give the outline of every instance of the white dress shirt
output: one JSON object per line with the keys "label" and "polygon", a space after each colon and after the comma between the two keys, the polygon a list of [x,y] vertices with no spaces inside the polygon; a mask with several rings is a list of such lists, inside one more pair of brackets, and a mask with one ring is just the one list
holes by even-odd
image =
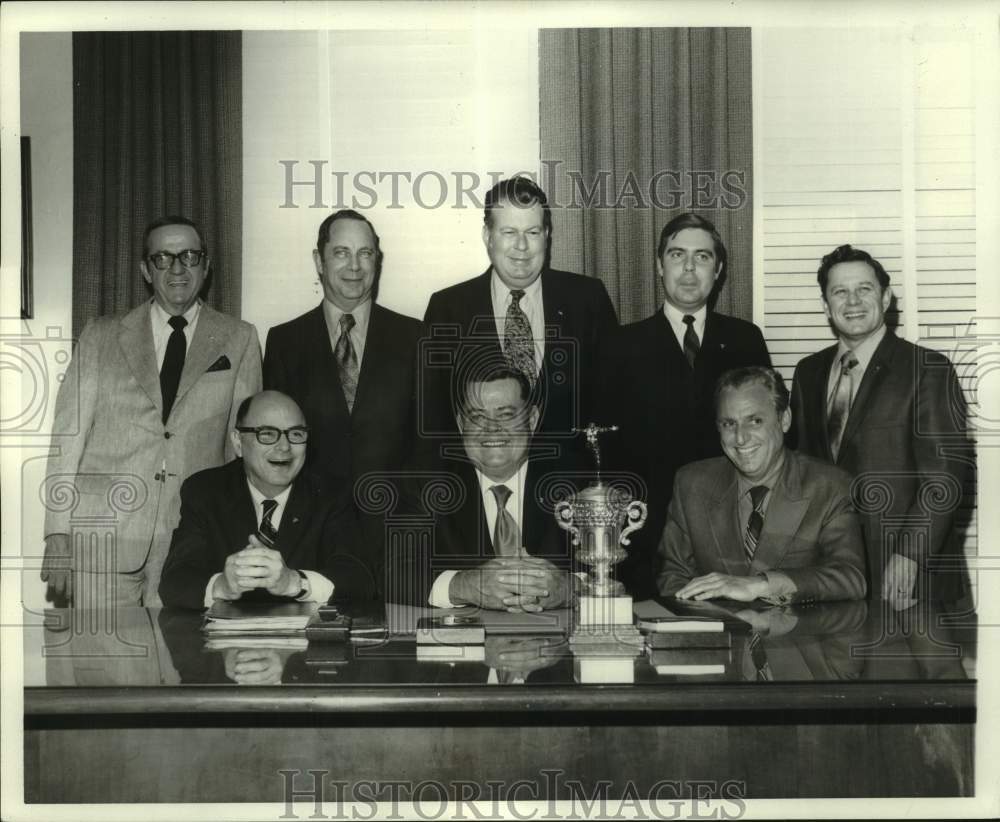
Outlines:
{"label": "white dress shirt", "polygon": [[330,340],[331,350],[335,350],[338,341],[341,335],[340,319],[345,314],[351,314],[355,323],[349,334],[357,358],[359,370],[362,364],[364,354],[365,344],[372,306],[372,301],[369,299],[357,306],[349,312],[344,311],[325,298],[322,302],[322,306]]}
{"label": "white dress shirt", "polygon": [[[491,489],[497,485],[506,485],[511,491],[507,501],[505,510],[513,517],[520,533],[522,532],[524,497],[528,462],[526,459],[513,476],[504,481],[497,482],[487,477],[477,469],[476,470],[489,537],[492,543],[498,512],[498,508],[495,496]],[[432,586],[428,602],[432,607],[443,608],[451,608],[455,606],[448,597],[450,582],[458,572],[457,570],[445,570],[438,575]]]}
{"label": "white dress shirt", "polygon": [[[528,319],[534,343],[536,374],[540,371],[544,355],[544,332],[545,328],[541,276],[526,288],[518,304]],[[511,290],[500,278],[494,270],[491,275],[491,297],[498,338],[503,346],[507,311],[512,301]]]}
{"label": "white dress shirt", "polygon": [[[161,371],[167,345],[174,328],[168,323],[172,316],[165,311],[154,298],[151,305],[150,318],[154,347],[157,363],[157,370]],[[183,329],[187,352],[193,339],[200,310],[200,300],[194,303],[183,315],[188,324]]]}
{"label": "white dress shirt", "polygon": [[703,345],[707,313],[707,306],[703,306],[693,312],[682,312],[665,300],[663,307],[663,312],[671,327],[682,351],[684,350],[684,337],[687,331],[687,325],[682,321],[686,313],[694,317],[693,327],[700,345]]}
{"label": "white dress shirt", "polygon": [[[262,503],[267,499],[272,499],[278,504],[271,515],[271,523],[276,532],[279,529],[284,510],[292,489],[291,485],[275,497],[270,498],[261,493],[248,479],[247,484],[253,503],[258,530],[263,516],[263,508]],[[334,590],[334,583],[323,575],[315,571],[305,569],[301,569],[307,578],[305,584],[306,594],[301,597],[300,601],[307,602],[324,602],[328,601]],[[215,582],[223,573],[216,573],[210,579],[206,589],[204,603],[206,607],[210,607],[214,600],[213,591]]]}

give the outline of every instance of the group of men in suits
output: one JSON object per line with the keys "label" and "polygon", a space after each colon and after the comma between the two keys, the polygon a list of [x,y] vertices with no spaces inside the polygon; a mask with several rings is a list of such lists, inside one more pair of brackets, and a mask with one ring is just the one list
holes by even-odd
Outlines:
{"label": "group of men in suits", "polygon": [[[725,243],[708,219],[684,213],[663,227],[654,258],[666,300],[653,317],[621,328],[601,281],[551,268],[551,213],[543,190],[520,176],[499,183],[487,194],[482,237],[491,265],[483,274],[431,295],[423,324],[376,304],[383,257],[378,233],[363,214],[343,209],[322,221],[313,255],[324,297],[319,307],[270,331],[262,364],[254,329],[211,310],[198,299],[210,263],[198,226],[183,218],[167,217],[148,228],[140,268],[154,299],[122,317],[100,318],[85,329],[59,397],[50,480],[72,478],[79,501],[74,512],[49,505],[44,574],[54,592],[80,597],[69,580],[112,580],[117,602],[169,603],[201,608],[215,598],[324,599],[330,595],[377,598],[387,590],[412,590],[419,603],[533,610],[568,604],[583,584],[537,484],[543,473],[580,479],[581,427],[592,421],[619,428],[607,441],[605,467],[635,475],[649,505],[649,522],[617,574],[635,598],[663,592],[698,599],[721,597],[781,602],[864,597],[866,587],[883,596],[954,596],[959,588],[929,585],[943,555],[956,548],[952,511],[936,510],[928,529],[923,509],[927,481],[961,482],[963,466],[942,447],[942,438],[962,438],[961,395],[949,361],[896,338],[883,324],[891,293],[883,268],[866,253],[844,246],[824,259],[819,275],[823,304],[839,342],[798,365],[791,401],[757,327],[712,309],[728,273]],[[395,472],[401,483],[440,471],[461,485],[461,504],[433,514],[434,550],[409,567],[385,556],[384,522],[354,498],[364,477]],[[70,517],[105,501],[115,476],[131,478],[143,502],[119,516],[114,561],[72,547]],[[888,510],[871,512],[862,504],[877,482],[891,484]]]}

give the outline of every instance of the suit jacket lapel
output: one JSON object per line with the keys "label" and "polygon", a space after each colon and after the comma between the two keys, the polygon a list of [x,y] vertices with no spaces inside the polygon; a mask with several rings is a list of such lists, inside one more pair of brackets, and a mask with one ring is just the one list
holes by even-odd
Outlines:
{"label": "suit jacket lapel", "polygon": [[702,499],[704,517],[709,523],[715,542],[716,550],[726,565],[732,567],[735,562],[738,567],[747,565],[743,547],[743,538],[740,527],[738,511],[738,484],[735,470],[727,463],[723,481],[716,497]]}
{"label": "suit jacket lapel", "polygon": [[890,369],[896,337],[887,330],[883,338],[877,347],[867,367],[851,408],[844,431],[839,454],[842,455],[847,451],[846,446],[858,429],[866,414],[877,385],[883,380],[884,376]]}
{"label": "suit jacket lapel", "polygon": [[151,303],[147,302],[126,314],[121,323],[121,330],[118,338],[122,354],[130,369],[134,378],[156,408],[158,418],[162,415],[162,398],[157,364],[150,321],[150,309]]}
{"label": "suit jacket lapel", "polygon": [[[377,375],[385,372],[384,364],[390,342],[383,327],[384,316],[382,307],[373,303],[371,307],[365,341],[364,355],[359,375],[355,398],[353,413],[358,413],[359,408],[363,410],[367,402],[378,402],[377,393],[378,384]],[[346,399],[343,405],[346,411]]]}
{"label": "suit jacket lapel", "polygon": [[314,493],[312,484],[304,474],[300,474],[294,483],[285,509],[282,514],[277,540],[276,547],[287,560],[300,542],[300,538],[306,527],[313,508]]}
{"label": "suit jacket lapel", "polygon": [[245,547],[248,543],[248,536],[257,532],[257,517],[244,469],[242,460],[236,460],[227,466],[230,470],[226,483],[227,492],[226,498],[234,502],[228,509],[228,514],[225,518],[227,525],[227,544],[223,552],[226,556]]}
{"label": "suit jacket lapel", "polygon": [[824,349],[820,354],[813,377],[816,381],[815,386],[803,386],[803,405],[807,406],[805,414],[807,419],[816,421],[817,429],[816,436],[822,441],[824,458],[833,463],[833,459],[827,434],[828,416],[827,399],[830,371],[836,355],[837,345]]}
{"label": "suit jacket lapel", "polygon": [[220,314],[203,303],[199,311],[194,337],[188,348],[173,409],[176,409],[183,397],[219,356],[227,339],[223,333]]}
{"label": "suit jacket lapel", "polygon": [[809,500],[803,497],[798,459],[790,452],[785,452],[785,464],[778,482],[772,490],[768,503],[761,534],[752,565],[752,570],[780,567],[781,560],[787,551],[792,537],[797,533],[808,508]]}
{"label": "suit jacket lapel", "polygon": [[471,310],[472,325],[469,329],[470,334],[475,339],[485,341],[495,341],[498,348],[502,348],[502,343],[498,334],[492,301],[491,286],[492,268],[488,268],[486,272],[473,282],[473,290],[470,308]]}

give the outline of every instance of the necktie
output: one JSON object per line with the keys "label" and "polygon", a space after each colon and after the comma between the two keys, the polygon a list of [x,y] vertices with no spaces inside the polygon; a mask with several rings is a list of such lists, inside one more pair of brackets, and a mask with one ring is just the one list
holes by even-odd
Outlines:
{"label": "necktie", "polygon": [[827,434],[833,459],[836,461],[849,414],[853,393],[853,376],[852,369],[859,363],[852,351],[845,351],[841,358],[841,368],[828,408]]}
{"label": "necktie", "polygon": [[495,554],[499,556],[511,557],[518,556],[520,552],[521,542],[517,525],[513,517],[506,509],[506,504],[511,494],[511,490],[505,485],[495,485],[490,488],[497,502],[497,514],[493,537],[493,545]]}
{"label": "necktie", "polygon": [[693,326],[695,319],[692,315],[683,315],[683,322],[687,326],[683,340],[684,354],[690,367],[694,369],[697,356],[700,350],[700,343]]}
{"label": "necktie", "polygon": [[[762,639],[761,634],[755,631],[752,635],[748,644],[749,656],[751,665],[747,667],[746,673],[743,675],[748,679],[752,677],[758,681],[773,681],[773,674],[770,668],[765,648],[762,643]],[[752,673],[749,671],[752,666]]]}
{"label": "necktie", "polygon": [[343,314],[340,319],[341,332],[334,350],[334,355],[337,363],[340,380],[349,411],[353,411],[353,406],[356,394],[359,369],[357,356],[350,338],[350,332],[356,322],[351,314]]}
{"label": "necktie", "polygon": [[512,299],[505,320],[503,352],[506,358],[513,367],[524,373],[533,388],[537,378],[533,337],[528,319],[519,304],[525,292],[521,289],[515,289],[511,291]]}
{"label": "necktie", "polygon": [[261,504],[263,509],[263,513],[257,536],[259,540],[265,547],[274,548],[278,534],[271,521],[278,504],[274,499],[264,499]]}
{"label": "necktie", "polygon": [[168,321],[173,330],[169,336],[160,374],[160,379],[162,403],[162,422],[166,424],[176,396],[185,359],[186,351],[186,341],[184,331],[187,321],[183,316],[172,316]]}
{"label": "necktie", "polygon": [[744,538],[745,553],[748,561],[752,563],[758,544],[763,525],[764,518],[762,512],[762,507],[769,489],[765,485],[751,487],[750,492],[753,509],[748,520]]}

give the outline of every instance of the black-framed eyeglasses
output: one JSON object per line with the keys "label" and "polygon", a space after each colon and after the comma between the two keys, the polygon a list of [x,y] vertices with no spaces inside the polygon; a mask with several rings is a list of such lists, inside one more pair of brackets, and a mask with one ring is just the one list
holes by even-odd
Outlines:
{"label": "black-framed eyeglasses", "polygon": [[207,253],[202,250],[187,249],[181,251],[176,254],[164,251],[157,252],[149,256],[148,258],[157,270],[165,271],[171,269],[175,260],[179,259],[182,265],[187,268],[192,268],[197,266],[201,263]]}
{"label": "black-framed eyeglasses", "polygon": [[296,426],[283,430],[273,426],[265,426],[251,427],[237,426],[236,431],[243,433],[253,433],[258,443],[265,445],[275,445],[283,433],[291,445],[305,444],[308,440],[309,430],[307,426]]}

